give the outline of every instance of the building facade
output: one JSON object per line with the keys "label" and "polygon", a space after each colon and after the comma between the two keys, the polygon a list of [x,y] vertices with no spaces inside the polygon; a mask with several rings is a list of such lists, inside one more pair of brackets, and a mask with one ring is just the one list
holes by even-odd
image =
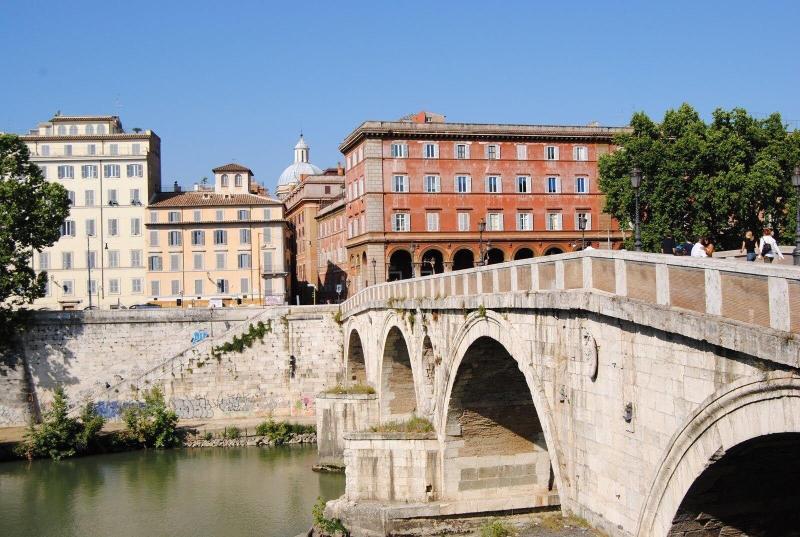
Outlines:
{"label": "building facade", "polygon": [[145,263],[144,208],[150,198],[160,191],[161,171],[160,138],[150,130],[135,129],[126,133],[118,116],[65,116],[57,115],[21,137],[30,149],[31,161],[39,165],[47,179],[62,184],[68,191],[72,205],[61,231],[61,238],[52,246],[34,256],[34,268],[38,271],[47,271],[49,275],[46,296],[35,301],[34,306],[52,309],[83,309],[89,307],[125,307],[145,301]]}
{"label": "building facade", "polygon": [[617,247],[622,236],[617,223],[601,211],[604,201],[598,187],[598,157],[613,150],[613,136],[625,128],[446,123],[443,116],[422,112],[396,122],[367,121],[354,130],[339,147],[345,158],[348,276],[351,293],[373,283],[466,268],[482,263],[492,263],[576,250],[584,245],[599,248]]}
{"label": "building facade", "polygon": [[346,235],[345,231],[347,221],[345,209],[347,201],[342,197],[326,206],[319,211],[316,217],[316,222],[318,237],[318,263],[317,272],[319,280],[319,298],[321,302],[332,302],[344,300],[348,297],[346,262],[347,264]]}
{"label": "building facade", "polygon": [[162,193],[147,207],[147,278],[146,297],[149,301],[165,306],[195,307],[232,306],[246,304],[269,305],[287,303],[287,272],[285,262],[285,247],[286,223],[283,217],[283,206],[280,201],[252,193],[257,190],[251,170],[238,164],[228,164],[214,169],[214,184],[207,187],[197,185],[195,191]]}

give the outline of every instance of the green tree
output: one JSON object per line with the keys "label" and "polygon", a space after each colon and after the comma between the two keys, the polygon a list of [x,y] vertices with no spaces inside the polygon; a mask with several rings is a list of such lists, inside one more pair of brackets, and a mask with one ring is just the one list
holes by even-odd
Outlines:
{"label": "green tree", "polygon": [[178,416],[174,411],[167,409],[164,399],[163,393],[158,386],[143,392],[144,402],[142,406],[128,407],[123,414],[123,420],[126,425],[126,433],[131,439],[144,447],[165,448],[180,444],[180,437],[177,431]]}
{"label": "green tree", "polygon": [[[677,239],[694,241],[698,236],[706,236],[715,241],[718,249],[738,248],[745,232],[751,229],[756,235],[765,223],[773,224],[779,242],[793,242],[795,195],[790,179],[793,167],[800,161],[800,133],[788,131],[777,112],[764,119],[755,119],[742,109],[715,110],[710,123],[705,123],[691,106],[684,104],[676,110],[668,110],[659,125],[643,113],[635,113],[631,120],[632,132],[619,135],[615,141],[621,149],[600,158],[600,188],[606,195],[606,210],[626,228],[633,222],[635,208],[634,193],[628,176],[634,164],[642,169],[644,176],[640,189],[640,211],[642,242],[645,250],[658,251],[662,237],[671,232]],[[625,247],[633,247],[631,237]]]}
{"label": "green tree", "polygon": [[33,252],[52,245],[59,237],[59,228],[69,213],[69,201],[67,192],[61,185],[46,181],[39,167],[29,161],[29,150],[23,141],[16,135],[0,134],[0,324],[5,324],[11,310],[43,296],[47,277],[46,272],[36,274],[31,264]]}

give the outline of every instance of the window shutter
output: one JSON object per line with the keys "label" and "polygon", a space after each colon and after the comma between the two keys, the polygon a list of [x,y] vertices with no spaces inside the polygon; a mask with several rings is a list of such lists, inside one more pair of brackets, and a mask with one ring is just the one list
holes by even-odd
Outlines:
{"label": "window shutter", "polygon": [[559,152],[559,148],[558,146],[554,146],[554,156],[555,160],[559,160],[560,159]]}

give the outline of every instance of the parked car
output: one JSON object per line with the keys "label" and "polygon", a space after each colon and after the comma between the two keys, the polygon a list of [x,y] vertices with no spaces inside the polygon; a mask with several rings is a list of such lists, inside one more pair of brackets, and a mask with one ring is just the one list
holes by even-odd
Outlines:
{"label": "parked car", "polygon": [[146,304],[135,304],[130,306],[130,309],[158,309],[162,308],[162,306],[158,304],[148,303],[144,303]]}

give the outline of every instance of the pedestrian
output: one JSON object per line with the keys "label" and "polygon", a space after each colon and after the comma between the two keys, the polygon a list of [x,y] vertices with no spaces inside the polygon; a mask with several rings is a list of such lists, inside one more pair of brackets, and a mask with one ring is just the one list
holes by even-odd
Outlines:
{"label": "pedestrian", "polygon": [[766,263],[772,263],[776,257],[780,260],[784,258],[777,243],[772,235],[772,229],[769,227],[765,227],[763,233],[763,235],[759,242],[759,249],[758,247],[759,256]]}
{"label": "pedestrian", "polygon": [[756,249],[757,244],[754,238],[753,232],[748,230],[745,235],[744,239],[741,246],[741,253],[746,253],[746,260],[749,262],[753,262],[757,258],[757,254]]}
{"label": "pedestrian", "polygon": [[691,257],[708,257],[708,254],[706,250],[706,246],[708,245],[708,240],[704,237],[700,237],[697,242],[693,246],[691,252]]}
{"label": "pedestrian", "polygon": [[711,239],[707,239],[707,243],[705,247],[705,252],[708,257],[713,257],[714,249],[714,244],[712,240]]}
{"label": "pedestrian", "polygon": [[675,251],[676,245],[675,241],[671,233],[667,233],[661,243],[661,254],[675,255]]}

